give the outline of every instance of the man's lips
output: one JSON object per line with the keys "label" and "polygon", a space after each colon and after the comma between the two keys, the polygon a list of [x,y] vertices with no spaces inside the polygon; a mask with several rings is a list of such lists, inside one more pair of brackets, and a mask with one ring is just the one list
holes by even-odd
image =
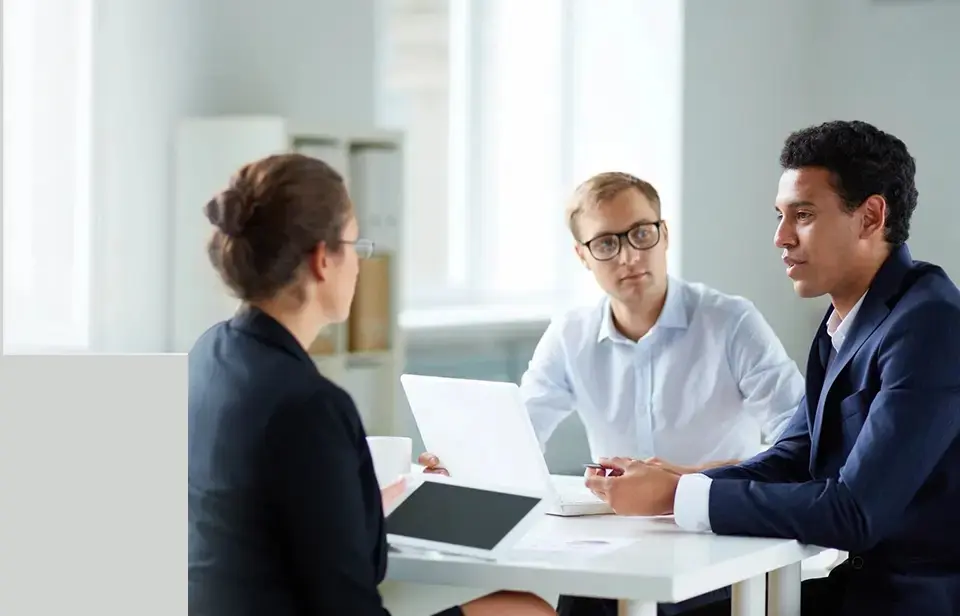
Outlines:
{"label": "man's lips", "polygon": [[785,255],[782,259],[784,263],[788,268],[806,263],[807,262],[786,256]]}
{"label": "man's lips", "polygon": [[805,261],[801,261],[790,257],[784,256],[783,261],[786,266],[786,275],[791,278],[794,278],[797,271],[800,266],[804,265]]}

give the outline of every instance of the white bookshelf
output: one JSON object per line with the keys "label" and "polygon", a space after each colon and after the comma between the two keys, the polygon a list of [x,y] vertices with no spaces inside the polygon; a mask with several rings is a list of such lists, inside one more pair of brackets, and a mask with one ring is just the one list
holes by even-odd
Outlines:
{"label": "white bookshelf", "polygon": [[362,237],[372,239],[377,247],[373,259],[361,263],[358,298],[364,293],[364,272],[386,273],[389,291],[385,328],[377,337],[386,339],[387,345],[356,345],[363,337],[351,335],[359,321],[354,313],[349,323],[326,330],[311,353],[320,371],[352,394],[369,434],[402,434],[404,430],[398,412],[402,394],[399,383],[406,356],[404,338],[397,322],[401,301],[400,252],[405,193],[403,183],[404,150],[402,133],[372,129],[344,130],[304,124],[273,116],[218,116],[183,119],[179,124],[175,140],[175,211],[173,219],[172,351],[187,352],[200,334],[216,322],[230,318],[238,306],[209,263],[205,246],[213,230],[203,214],[203,205],[228,182],[229,176],[244,164],[274,153],[295,151],[324,160],[343,175],[356,209]]}

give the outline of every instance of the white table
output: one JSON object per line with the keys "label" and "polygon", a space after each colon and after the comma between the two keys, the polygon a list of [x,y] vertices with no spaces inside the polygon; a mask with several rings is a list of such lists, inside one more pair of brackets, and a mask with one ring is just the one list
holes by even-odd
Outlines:
{"label": "white table", "polygon": [[[547,597],[562,594],[620,599],[621,614],[632,616],[655,616],[657,603],[677,602],[728,586],[733,585],[732,613],[736,616],[800,616],[801,561],[824,552],[823,548],[802,545],[793,540],[729,537],[681,531],[670,518],[651,519],[614,516],[595,516],[576,518],[545,517],[529,534],[531,540],[546,536],[555,544],[559,537],[569,539],[630,539],[629,543],[609,552],[593,554],[519,549],[495,562],[433,553],[390,553],[387,579],[395,582],[447,586],[473,589],[530,591]],[[768,572],[770,576],[769,600],[765,601]]]}

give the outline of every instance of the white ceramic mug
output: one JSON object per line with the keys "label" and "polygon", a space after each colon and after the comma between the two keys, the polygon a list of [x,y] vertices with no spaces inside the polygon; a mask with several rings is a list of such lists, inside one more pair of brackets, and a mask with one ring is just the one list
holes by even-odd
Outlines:
{"label": "white ceramic mug", "polygon": [[379,486],[383,488],[393,483],[402,476],[410,473],[412,466],[412,439],[407,437],[385,436],[369,436],[367,440]]}

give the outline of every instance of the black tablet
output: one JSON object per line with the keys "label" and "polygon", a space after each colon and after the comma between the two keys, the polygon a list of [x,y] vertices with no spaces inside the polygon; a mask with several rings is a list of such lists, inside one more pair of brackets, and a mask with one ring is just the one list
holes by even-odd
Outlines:
{"label": "black tablet", "polygon": [[477,556],[493,556],[514,546],[545,513],[547,503],[544,499],[544,495],[507,488],[461,484],[448,477],[426,474],[409,478],[406,491],[387,509],[386,530],[390,544],[396,547],[414,547]]}

